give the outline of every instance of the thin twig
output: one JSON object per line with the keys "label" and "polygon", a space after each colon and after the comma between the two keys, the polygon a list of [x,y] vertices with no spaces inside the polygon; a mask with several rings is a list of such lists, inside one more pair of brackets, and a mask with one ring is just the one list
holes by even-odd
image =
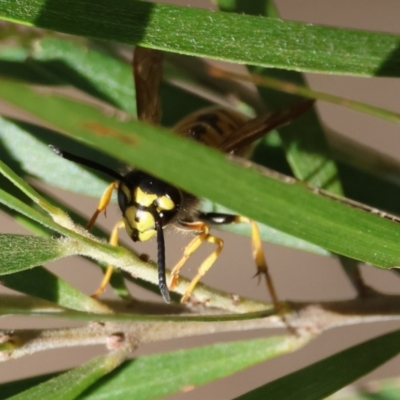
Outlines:
{"label": "thin twig", "polygon": [[[0,338],[0,357],[2,361],[13,359],[44,350],[66,347],[99,344],[105,344],[108,349],[115,349],[122,340],[127,337],[133,338],[134,346],[157,341],[217,333],[245,331],[259,329],[284,328],[284,324],[279,316],[274,315],[269,317],[247,320],[219,321],[190,321],[189,317],[185,317],[182,321],[143,321],[92,323],[87,326],[79,328],[52,330],[17,330],[9,332],[3,332]],[[291,326],[296,328],[300,342],[304,343],[328,329],[341,326],[400,319],[400,296],[395,296],[378,294],[371,297],[340,301],[315,303],[290,303],[291,311],[286,316]],[[101,318],[112,318],[109,314]]]}

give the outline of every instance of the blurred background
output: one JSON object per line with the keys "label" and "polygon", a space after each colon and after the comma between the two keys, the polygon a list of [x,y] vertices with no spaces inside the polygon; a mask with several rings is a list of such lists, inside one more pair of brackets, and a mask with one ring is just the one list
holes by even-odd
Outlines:
{"label": "blurred background", "polygon": [[[208,398],[229,399],[265,383],[352,345],[397,328],[397,322],[344,327],[328,331],[299,351],[256,366],[225,379],[197,388],[192,392],[173,395],[170,399],[201,399]],[[274,281],[280,298],[290,300],[335,300],[352,298],[355,292],[346,278],[337,260],[265,243],[265,249]],[[393,0],[372,1],[342,0],[304,0],[300,2],[293,0],[275,0],[282,19],[334,26],[400,34],[398,19],[400,12],[400,3]],[[319,102],[316,107],[325,127],[328,141],[334,146],[343,136],[375,149],[383,154],[397,159],[400,148],[400,126],[336,106]],[[204,278],[203,282],[228,291],[263,300],[267,297],[265,286],[252,279],[255,271],[251,254],[250,239],[223,232],[217,234],[225,240],[224,250],[216,264]],[[399,109],[400,80],[392,78],[358,78],[308,74],[307,80],[312,89],[345,97],[395,111]],[[70,368],[104,352],[104,348],[95,346],[82,349],[59,350],[41,353],[18,360],[0,364],[0,382],[31,376],[33,371],[38,374]],[[71,257],[47,265],[47,267],[86,293],[92,293],[101,280],[101,272],[87,261],[77,257]],[[141,355],[222,341],[275,334],[279,331],[259,331],[255,332],[211,335],[206,337],[175,340],[143,346],[135,355]],[[361,269],[368,284],[386,293],[400,293],[400,279],[393,273],[365,266]],[[45,190],[67,201],[72,207],[90,217],[97,205],[97,199],[82,197],[39,185]],[[72,326],[64,321],[46,321],[42,319],[25,319],[12,317],[0,319],[0,329],[52,326]],[[172,232],[167,235],[167,259],[170,266],[177,260],[189,238]],[[400,358],[391,361],[363,379],[361,383],[385,377],[396,377],[400,370]],[[2,233],[28,233],[8,216],[0,213],[0,224]],[[109,230],[121,215],[115,204],[108,209],[107,218],[101,216],[97,223]],[[211,248],[205,245],[184,269],[183,275],[192,276],[198,262],[208,254]],[[177,1],[168,0],[163,2],[195,7],[214,8],[213,3],[207,0]],[[152,242],[136,244],[134,248],[155,258],[156,245]],[[160,299],[137,287],[132,287],[132,292],[139,298],[155,300]],[[0,112],[15,116],[19,115],[17,111],[0,102]],[[122,233],[122,243],[131,247],[131,241]],[[113,292],[109,288],[104,296],[113,299]],[[0,291],[8,293],[12,291],[0,287]],[[386,196],[383,191],[379,196]]]}

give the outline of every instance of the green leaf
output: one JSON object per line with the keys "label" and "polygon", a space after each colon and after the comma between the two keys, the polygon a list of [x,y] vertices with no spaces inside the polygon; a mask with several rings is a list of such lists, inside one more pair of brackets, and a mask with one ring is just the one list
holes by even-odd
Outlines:
{"label": "green leaf", "polygon": [[[0,136],[7,152],[2,153],[2,159],[12,157],[19,162],[6,161],[15,169],[21,165],[25,171],[52,185],[75,192],[95,196],[100,196],[107,182],[95,172],[74,164],[65,165],[52,154],[48,156],[46,144],[54,142],[56,134],[48,130],[29,124],[8,120],[0,121]],[[293,133],[284,133],[283,138],[290,141],[294,139],[293,145],[288,145],[289,160],[299,159],[300,170],[296,169],[298,175],[318,186],[326,187],[333,191],[337,185],[335,178],[336,171],[331,161],[325,158],[327,152],[316,137],[322,134],[317,125],[310,124],[300,129],[298,123],[285,128]],[[75,74],[81,74],[86,79],[91,79],[90,71],[96,70],[100,77],[106,76],[110,64],[117,63],[116,70],[124,70],[124,75],[131,75],[129,66],[104,54],[94,52],[96,57],[89,56],[94,51],[82,45],[60,38],[45,38],[36,44],[33,56],[51,62],[64,60]],[[371,195],[377,194],[381,190],[374,190],[375,186],[359,184],[360,179],[376,179],[371,176],[362,176],[349,181],[346,186],[351,198],[371,204],[379,208],[397,211],[392,205],[382,204],[382,200],[395,198],[396,194],[371,199]],[[277,231],[263,224],[261,231],[263,240],[295,248],[316,252],[320,254],[329,254],[329,252],[301,240]],[[177,92],[171,86],[164,90],[163,97],[171,101],[163,102],[164,110],[163,115],[171,119],[171,114],[181,113],[191,100],[186,97],[182,99],[183,91]],[[116,169],[118,165],[114,159],[66,139],[59,145],[64,149],[80,154]],[[110,73],[108,76],[110,97],[114,88],[116,101],[127,83],[127,78],[120,80],[118,74]],[[262,145],[257,153],[257,162],[271,164],[271,160],[276,160],[276,155],[271,155],[269,146]],[[284,106],[287,95],[274,91],[273,96],[263,88],[259,89],[266,94],[265,101],[270,102],[277,97],[274,101]],[[248,235],[249,227],[232,225],[220,228],[237,233]],[[356,187],[367,193],[361,197],[354,189]],[[183,102],[185,107],[175,107],[178,99]],[[312,118],[318,124],[316,117],[310,113],[306,120]],[[347,180],[349,175],[347,171],[341,175]],[[134,101],[128,95],[125,101]],[[214,205],[214,209],[223,209],[218,205]],[[279,170],[276,162],[272,167]],[[89,55],[84,57],[84,48]],[[304,141],[305,136],[311,140]],[[23,146],[24,143],[29,143],[29,146]],[[176,115],[171,121],[176,121]],[[267,136],[265,142],[270,142]],[[22,175],[22,170],[16,172]],[[63,180],[58,179],[62,174]],[[49,159],[55,158],[49,163]],[[385,191],[390,190],[386,186]],[[84,67],[80,66],[83,61]],[[77,60],[76,64],[71,62]]]}
{"label": "green leaf", "polygon": [[121,364],[124,360],[126,356],[125,352],[119,351],[102,356],[96,358],[81,366],[59,375],[34,387],[12,397],[12,399],[17,400],[29,399],[30,400],[40,400],[50,398],[56,400],[63,400],[74,399],[97,380],[111,371]]}
{"label": "green leaf", "polygon": [[[321,255],[328,256],[332,255],[330,252],[323,248],[306,241],[294,236],[287,234],[267,225],[259,223],[258,226],[262,240],[267,242],[310,252]],[[229,224],[218,226],[218,229],[249,237],[251,236],[251,228],[249,224]],[[230,214],[234,214],[234,211],[218,204],[206,200],[202,200],[201,205],[201,210],[205,212],[212,212]]]}
{"label": "green leaf", "polygon": [[[38,178],[44,182],[73,192],[100,197],[109,181],[103,175],[99,176],[96,172],[73,163],[66,165],[60,157],[49,151],[48,144],[60,139],[59,135],[55,132],[32,124],[0,117],[0,137],[1,141],[0,148],[1,160],[12,168],[14,172],[22,177],[27,174]],[[88,157],[92,157],[101,162],[116,168],[118,164],[111,158],[99,152],[88,152],[87,147],[80,145],[74,141],[66,139],[59,144],[66,150],[70,149],[78,154],[84,154]]]}
{"label": "green leaf", "polygon": [[76,242],[66,240],[64,245],[73,249],[70,254],[82,254],[89,255],[83,251],[85,250],[92,256],[90,249],[92,246],[104,254],[112,255],[121,254],[128,254],[124,249],[106,244],[98,240],[93,239],[89,236],[87,231],[73,223],[67,214],[60,209],[48,203],[47,199],[42,196],[25,182],[0,160],[0,172],[14,183],[19,188],[32,200],[43,208],[51,215],[53,219],[39,212],[0,188],[0,203],[14,211],[20,213],[24,216],[71,239],[75,239]]}
{"label": "green leaf", "polygon": [[[156,399],[179,391],[186,387],[198,386],[232,374],[255,364],[293,350],[299,346],[294,339],[282,336],[256,340],[213,345],[187,350],[183,350],[156,355],[144,356],[127,362],[106,377],[97,382],[77,398],[82,399],[96,399],[106,397],[110,399],[124,399],[128,398],[143,399]],[[20,392],[21,388],[26,389],[53,377],[53,375],[45,375],[0,385],[0,398],[3,399]],[[75,369],[44,383],[49,387],[54,386],[57,381],[64,383],[66,379],[65,375],[74,373]],[[75,386],[77,384],[68,380],[66,384]],[[33,392],[22,392],[24,396]],[[38,386],[37,391],[44,386]]]}
{"label": "green leaf", "polygon": [[62,81],[72,85],[91,95],[132,114],[136,116],[136,107],[134,86],[133,85],[132,68],[128,63],[124,63],[106,54],[92,49],[87,46],[63,39],[48,37],[37,42],[33,47],[31,56],[37,61],[41,62],[42,68],[48,69]]}
{"label": "green leaf", "polygon": [[0,275],[9,274],[25,270],[49,261],[52,261],[70,255],[71,251],[63,239],[58,239],[34,236],[7,234],[0,234],[1,261],[0,262]]}
{"label": "green leaf", "polygon": [[121,122],[112,116],[106,116],[92,106],[77,103],[63,97],[55,95],[50,98],[20,84],[3,81],[0,87],[0,96],[12,103],[21,107],[52,124],[64,132],[72,132],[75,138],[88,142],[98,149],[125,162],[130,163],[197,195],[208,198],[249,217],[282,231],[337,253],[385,268],[389,268],[400,265],[400,250],[398,244],[400,233],[400,225],[362,210],[314,193],[302,183],[282,178],[271,172],[258,172],[255,167],[244,167],[228,160],[223,154],[167,132],[163,129],[147,125],[134,120]]}
{"label": "green leaf", "polygon": [[[35,203],[48,212],[55,215],[58,214],[62,214],[62,211],[54,207],[43,197],[37,192],[25,181],[19,176],[7,165],[0,159],[0,173],[16,186],[22,192],[30,199]],[[7,197],[6,195],[3,197]]]}
{"label": "green leaf", "polygon": [[[63,215],[59,220],[63,224],[59,224],[25,204],[18,199],[12,196],[0,189],[0,203],[14,211],[59,233],[67,237],[76,240],[59,239],[59,243],[65,251],[63,255],[86,255],[101,261],[104,259],[107,263],[118,266],[120,261],[125,259],[123,268],[134,274],[145,279],[142,273],[151,275],[146,277],[149,281],[151,276],[156,275],[156,269],[153,265],[143,262],[137,255],[122,248],[105,244],[100,241],[96,241],[82,234],[88,234],[83,229],[73,224],[68,218],[65,221]],[[17,270],[22,270],[28,268],[27,265],[16,265]],[[63,227],[67,224],[68,228]],[[158,280],[153,279],[154,283]],[[45,240],[50,238],[41,238]],[[115,257],[119,257],[116,261]]]}
{"label": "green leaf", "polygon": [[18,291],[43,299],[50,301],[64,307],[80,311],[98,313],[105,313],[110,312],[109,308],[100,302],[84,294],[74,287],[42,267],[37,267],[32,270],[26,270],[17,274],[4,275],[0,278],[2,285],[14,290]]}
{"label": "green leaf", "polygon": [[[56,142],[63,149],[96,161],[115,169],[119,169],[118,164],[114,158],[106,156],[102,153],[89,148],[67,138],[61,138],[56,132],[31,124],[15,120],[0,117],[0,136],[1,140],[0,149],[1,159],[15,171],[20,176],[27,174],[38,178],[44,182],[63,189],[86,195],[100,197],[108,183],[107,178],[88,168],[72,163],[66,163],[53,153],[48,151],[48,144]],[[260,226],[263,240],[291,247],[326,255],[330,253],[317,246],[277,231],[267,226]],[[50,42],[51,46],[60,42],[60,47],[63,48],[63,43],[67,42],[66,48],[72,48],[75,44],[62,40],[51,38],[40,42],[40,44]],[[230,226],[225,229],[249,236],[249,227]],[[180,97],[181,93],[175,91],[170,86],[164,96],[171,100],[171,96]],[[169,104],[175,104],[173,100],[164,103],[165,107],[164,114],[171,116]],[[188,107],[190,98],[179,99]],[[113,80],[111,87],[119,86],[120,82]],[[219,206],[214,205],[214,210],[223,209]],[[101,64],[97,66],[97,70],[103,68]],[[181,106],[178,111],[182,112]],[[77,46],[79,52],[81,47]]]}
{"label": "green leaf", "polygon": [[15,395],[36,385],[52,378],[59,374],[49,374],[37,376],[21,380],[8,382],[6,383],[0,384],[0,400],[4,400],[9,398]]}
{"label": "green leaf", "polygon": [[[56,223],[48,217],[39,212],[8,193],[0,189],[0,203],[14,211],[21,214],[26,217],[47,227],[67,236],[69,235],[79,239],[81,235],[79,235],[74,232],[67,229]],[[1,166],[1,160],[0,163]]]}
{"label": "green leaf", "polygon": [[[400,353],[400,331],[395,331],[352,347],[325,359],[254,390],[236,399],[240,400],[252,400],[269,398],[286,400],[293,399],[315,400],[325,398],[338,390],[370,372]],[[318,382],[315,381],[318,376]]]}
{"label": "green leaf", "polygon": [[43,0],[3,0],[0,5],[0,17],[6,20],[72,34],[132,44],[137,44],[174,52],[209,57],[239,63],[262,66],[306,71],[336,73],[369,76],[399,76],[399,60],[398,49],[400,42],[400,37],[396,35],[334,28],[254,16],[240,15],[183,7],[137,1],[117,0],[110,3],[108,0],[70,0],[66,8],[63,3]]}
{"label": "green leaf", "polygon": [[30,268],[39,266],[40,264],[58,259],[76,253],[76,248],[69,245],[67,239],[56,239],[47,237],[7,234],[0,234],[0,242],[1,256],[0,267],[1,283],[5,286],[58,304],[62,306],[77,310],[88,312],[105,313],[110,312],[109,308],[101,303],[85,295],[75,288],[43,268],[39,267],[29,271]]}
{"label": "green leaf", "polygon": [[[315,187],[319,187],[339,195],[343,194],[336,164],[332,157],[327,141],[319,119],[315,110],[313,110],[292,123],[278,130],[286,156],[288,162],[292,169],[293,173],[297,178],[306,182]],[[258,87],[259,92],[268,108],[278,107],[283,108],[297,100],[298,96],[291,95],[266,88],[267,87]],[[293,71],[271,70],[263,70],[251,68],[261,74],[300,84],[304,83],[302,76],[298,73]]]}
{"label": "green leaf", "polygon": [[98,382],[80,397],[80,399],[98,399],[103,396],[113,400],[130,398],[147,400],[160,398],[184,389],[198,386],[232,374],[255,364],[293,350],[297,347],[295,339],[282,336],[255,340],[212,345],[193,349],[143,357],[130,361],[122,366],[108,377]]}
{"label": "green leaf", "polygon": [[[278,129],[279,135],[289,164],[295,177],[308,183],[312,186],[325,189],[339,195],[343,193],[339,179],[337,168],[331,156],[328,144],[318,117],[314,109],[291,124]],[[269,109],[284,108],[294,102],[300,100],[298,96],[261,86],[257,88],[265,104]],[[250,72],[263,76],[272,77],[279,80],[305,86],[307,85],[300,73],[293,71],[286,71],[274,69],[265,69],[257,67],[249,67]],[[252,1],[247,2],[237,2],[234,8],[232,3],[229,8],[237,13],[260,15],[261,8],[266,16],[272,11],[273,3],[268,8],[263,0],[257,3],[257,8]]]}

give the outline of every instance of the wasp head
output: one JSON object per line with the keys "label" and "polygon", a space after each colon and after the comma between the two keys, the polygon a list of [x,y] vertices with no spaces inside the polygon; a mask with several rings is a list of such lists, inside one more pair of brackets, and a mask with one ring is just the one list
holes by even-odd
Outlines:
{"label": "wasp head", "polygon": [[118,189],[118,202],[123,215],[126,230],[133,241],[146,241],[156,235],[156,223],[160,220],[163,227],[169,224],[178,213],[182,200],[182,194],[180,190],[173,186],[146,173],[137,170],[133,170],[124,176],[123,181],[120,181]]}

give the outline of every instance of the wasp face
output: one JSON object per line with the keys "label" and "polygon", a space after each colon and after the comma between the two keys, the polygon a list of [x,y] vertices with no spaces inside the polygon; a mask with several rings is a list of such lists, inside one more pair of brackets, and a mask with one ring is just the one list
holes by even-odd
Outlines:
{"label": "wasp face", "polygon": [[156,220],[161,221],[162,226],[166,226],[178,213],[182,200],[182,194],[180,190],[152,176],[141,171],[134,170],[124,176],[124,180],[120,182],[118,189],[118,202],[123,215],[126,230],[133,241],[145,241],[156,235]]}

